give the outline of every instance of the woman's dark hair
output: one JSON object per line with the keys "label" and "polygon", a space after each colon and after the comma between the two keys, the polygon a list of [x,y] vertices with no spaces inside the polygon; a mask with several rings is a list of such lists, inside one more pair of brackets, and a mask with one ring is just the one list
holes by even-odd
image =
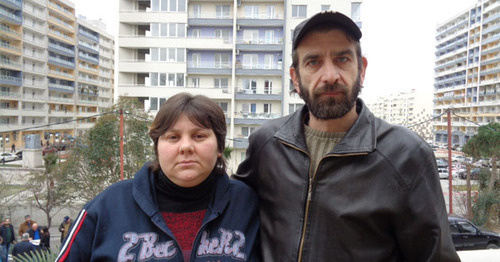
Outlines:
{"label": "woman's dark hair", "polygon": [[222,156],[217,159],[215,170],[216,174],[224,174],[227,166],[223,153],[225,146],[225,139],[227,131],[226,120],[223,110],[217,103],[205,96],[201,95],[192,95],[188,93],[180,93],[171,97],[162,104],[150,128],[149,134],[154,144],[155,158],[151,165],[152,170],[155,174],[161,170],[158,158],[158,141],[160,136],[167,132],[177,121],[181,115],[184,115],[193,123],[201,127],[212,129],[216,136],[218,149]]}

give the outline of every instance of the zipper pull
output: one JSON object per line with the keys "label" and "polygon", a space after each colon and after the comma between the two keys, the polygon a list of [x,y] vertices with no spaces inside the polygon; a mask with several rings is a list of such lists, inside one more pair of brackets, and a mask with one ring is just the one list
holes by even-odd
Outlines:
{"label": "zipper pull", "polygon": [[312,198],[312,192],[311,187],[309,187],[307,199],[308,202],[310,202]]}

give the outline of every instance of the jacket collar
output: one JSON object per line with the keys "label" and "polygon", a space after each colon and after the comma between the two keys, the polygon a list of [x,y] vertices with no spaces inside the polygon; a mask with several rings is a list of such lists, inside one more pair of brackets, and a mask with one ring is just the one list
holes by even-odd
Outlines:
{"label": "jacket collar", "polygon": [[[151,163],[146,163],[136,174],[133,180],[133,190],[132,194],[134,199],[138,205],[148,216],[153,217],[154,215],[159,213],[156,197],[155,186],[155,174],[150,170],[149,165]],[[230,193],[228,189],[229,185],[229,178],[226,174],[216,176],[215,187],[216,187],[210,201],[208,209],[214,216],[222,213],[229,201],[229,195]]]}
{"label": "jacket collar", "polygon": [[[330,154],[365,154],[374,151],[376,147],[375,122],[374,115],[369,110],[361,99],[358,97],[356,104],[358,114],[358,118],[353,125],[335,148],[333,148]],[[277,138],[302,150],[308,152],[304,134],[304,119],[308,116],[309,112],[308,108],[305,104],[302,109],[289,116],[288,120],[281,126],[275,136]]]}

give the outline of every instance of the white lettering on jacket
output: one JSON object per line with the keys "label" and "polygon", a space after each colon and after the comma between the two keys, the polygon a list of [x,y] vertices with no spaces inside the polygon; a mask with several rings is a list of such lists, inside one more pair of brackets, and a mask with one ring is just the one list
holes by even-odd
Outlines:
{"label": "white lettering on jacket", "polygon": [[219,230],[220,236],[218,237],[209,238],[209,234],[208,231],[204,231],[199,245],[197,251],[197,256],[202,256],[219,255],[230,256],[235,259],[242,260],[246,259],[246,254],[241,252],[241,250],[245,245],[245,235],[241,232],[237,230],[233,232],[226,229],[220,228]]}
{"label": "white lettering on jacket", "polygon": [[123,235],[123,239],[127,242],[123,244],[119,251],[117,261],[124,262],[135,261],[136,254],[129,253],[130,250],[138,246],[142,239],[142,245],[137,255],[138,261],[145,261],[154,258],[165,258],[167,259],[172,258],[177,254],[177,249],[173,240],[157,243],[158,239],[158,235],[152,232],[139,234],[134,232],[128,232]]}

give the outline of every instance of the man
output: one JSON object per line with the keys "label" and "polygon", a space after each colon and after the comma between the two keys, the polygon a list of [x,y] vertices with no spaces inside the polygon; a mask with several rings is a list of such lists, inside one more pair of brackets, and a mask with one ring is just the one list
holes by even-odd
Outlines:
{"label": "man", "polygon": [[36,221],[32,220],[31,219],[30,215],[26,215],[25,217],[25,221],[24,222],[20,224],[18,232],[19,236],[22,236],[22,234],[26,233],[32,226],[33,223],[36,223]]}
{"label": "man", "polygon": [[3,261],[7,261],[9,249],[11,244],[15,243],[16,239],[15,238],[15,232],[13,227],[11,224],[11,220],[8,218],[6,218],[2,226],[0,226],[0,236],[3,240],[0,249],[2,249],[3,257],[0,259]]}
{"label": "man", "polygon": [[39,240],[34,243],[39,243],[41,239],[42,235],[37,223],[33,223],[32,226],[27,232],[28,233],[31,240]]}
{"label": "man", "polygon": [[259,193],[261,224],[261,245],[263,261],[459,261],[451,240],[443,196],[433,153],[429,146],[412,132],[402,127],[391,125],[375,117],[358,97],[365,77],[367,61],[361,54],[360,39],[362,34],[354,22],[346,16],[337,12],[324,12],[316,15],[298,25],[294,30],[292,52],[293,62],[290,73],[296,91],[306,103],[303,108],[289,116],[267,122],[250,136],[247,158],[239,167],[236,177],[251,185]]}
{"label": "man", "polygon": [[20,242],[15,245],[14,246],[12,250],[12,256],[15,258],[20,258],[18,259],[25,258],[30,258],[32,257],[30,252],[33,251],[34,253],[35,249],[35,246],[29,242],[29,235],[28,233],[24,233],[21,237],[21,242]]}
{"label": "man", "polygon": [[58,229],[61,234],[61,240],[60,238],[61,243],[62,243],[64,239],[67,235],[69,231],[70,227],[72,223],[72,220],[68,217],[70,216],[65,216],[63,221],[60,225]]}

